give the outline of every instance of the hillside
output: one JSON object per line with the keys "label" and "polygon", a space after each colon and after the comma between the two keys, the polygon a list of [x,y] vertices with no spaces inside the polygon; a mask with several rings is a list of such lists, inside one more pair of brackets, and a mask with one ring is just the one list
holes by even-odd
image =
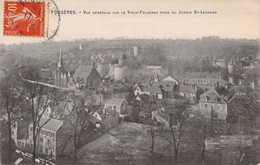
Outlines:
{"label": "hillside", "polygon": [[[79,159],[80,157],[81,162],[95,164],[95,162],[98,162],[97,164],[103,164],[99,162],[101,162],[105,164],[150,164],[149,162],[151,142],[151,137],[149,133],[149,126],[141,124],[135,123],[129,123],[125,122],[112,129],[103,135],[82,148],[78,154]],[[163,139],[155,138],[155,152],[162,160],[160,161],[166,161],[166,158],[161,155],[163,152],[166,156],[166,153],[171,153],[167,143]],[[94,162],[91,160],[95,160]],[[162,163],[165,164],[166,162]]]}

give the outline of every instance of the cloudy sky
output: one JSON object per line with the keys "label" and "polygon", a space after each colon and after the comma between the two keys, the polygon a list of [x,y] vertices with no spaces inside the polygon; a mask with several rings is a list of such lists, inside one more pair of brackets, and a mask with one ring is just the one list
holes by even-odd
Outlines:
{"label": "cloudy sky", "polygon": [[[218,36],[222,38],[245,38],[254,39],[259,38],[260,17],[259,8],[259,0],[228,0],[153,0],[101,0],[97,1],[91,0],[55,0],[56,3],[60,10],[75,10],[78,14],[74,15],[66,14],[61,15],[60,29],[54,39],[55,41],[64,40],[71,40],[84,38],[88,39],[99,38],[111,39],[119,37],[132,38],[198,38],[204,36]],[[120,15],[89,15],[79,14],[84,10],[92,12],[97,11],[134,11],[176,11],[177,14],[140,15],[118,14]],[[0,43],[7,44],[25,42],[36,42],[41,40],[34,38],[3,37],[1,34]],[[180,10],[185,11],[216,11],[218,14],[178,14]],[[55,27],[57,22],[55,23],[55,16],[49,15],[54,18],[49,20],[49,27]],[[1,13],[0,19],[3,20],[3,13]],[[0,5],[4,5],[1,0]],[[0,33],[3,34],[2,27]]]}

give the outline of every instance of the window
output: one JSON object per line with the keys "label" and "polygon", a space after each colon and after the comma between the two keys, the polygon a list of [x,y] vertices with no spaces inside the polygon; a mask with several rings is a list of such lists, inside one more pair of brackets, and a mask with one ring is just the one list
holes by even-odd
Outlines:
{"label": "window", "polygon": [[205,108],[207,108],[207,106],[209,105],[205,104]]}
{"label": "window", "polygon": [[218,115],[216,111],[212,109],[211,112],[211,118],[214,119],[218,118]]}
{"label": "window", "polygon": [[40,138],[40,142],[43,142],[43,138],[41,136]]}
{"label": "window", "polygon": [[12,133],[12,137],[14,135],[14,131],[12,129],[11,135]]}
{"label": "window", "polygon": [[33,131],[33,127],[30,127],[30,131]]}
{"label": "window", "polygon": [[47,143],[49,144],[47,145],[51,145],[51,140],[49,138]]}

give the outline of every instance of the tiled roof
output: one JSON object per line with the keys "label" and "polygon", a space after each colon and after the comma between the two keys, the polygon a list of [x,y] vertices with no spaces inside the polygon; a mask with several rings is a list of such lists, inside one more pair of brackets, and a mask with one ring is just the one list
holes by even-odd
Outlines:
{"label": "tiled roof", "polygon": [[74,77],[78,77],[84,79],[86,79],[89,75],[91,72],[93,68],[93,66],[91,65],[80,65],[75,72]]}

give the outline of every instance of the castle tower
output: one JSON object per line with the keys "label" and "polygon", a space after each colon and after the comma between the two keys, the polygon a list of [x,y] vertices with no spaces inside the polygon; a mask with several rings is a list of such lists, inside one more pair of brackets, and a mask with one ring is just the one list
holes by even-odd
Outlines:
{"label": "castle tower", "polygon": [[114,66],[114,80],[117,81],[122,80],[124,79],[126,75],[125,75],[128,69],[127,64],[127,58],[126,54],[123,54],[119,59],[119,64]]}

